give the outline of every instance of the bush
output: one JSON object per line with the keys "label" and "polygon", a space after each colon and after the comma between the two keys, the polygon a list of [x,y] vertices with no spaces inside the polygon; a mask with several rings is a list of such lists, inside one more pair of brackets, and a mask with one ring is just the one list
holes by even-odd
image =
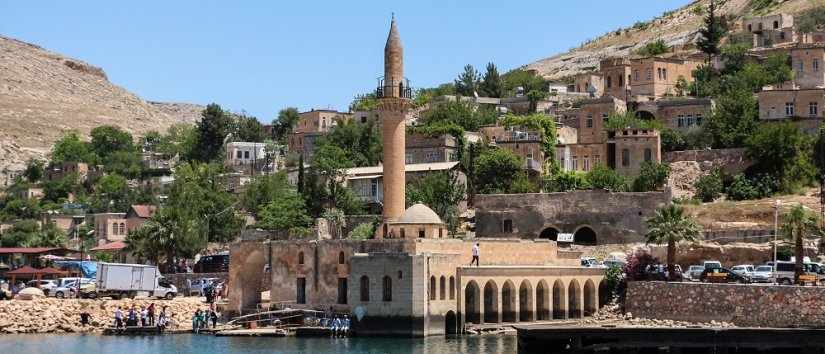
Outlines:
{"label": "bush", "polygon": [[696,198],[704,202],[712,202],[720,196],[723,190],[723,183],[721,171],[717,169],[706,175],[702,176],[693,184],[696,189]]}
{"label": "bush", "polygon": [[608,302],[618,297],[622,299],[624,294],[619,292],[625,288],[621,285],[624,281],[622,269],[617,267],[609,267],[605,272],[605,279],[607,291],[608,293],[607,298]]}
{"label": "bush", "polygon": [[614,170],[602,165],[598,165],[586,174],[586,179],[593,189],[602,189],[614,192],[622,192],[627,190],[627,183],[624,177],[620,175]]}
{"label": "bush", "polygon": [[574,171],[562,171],[549,177],[544,180],[544,190],[547,192],[566,192],[576,190],[581,190],[590,189],[591,187],[585,174]]}
{"label": "bush", "polygon": [[655,56],[659,55],[664,54],[670,51],[670,47],[661,39],[649,42],[637,51],[637,54],[644,56]]}
{"label": "bush", "polygon": [[634,281],[649,280],[647,270],[648,266],[655,265],[660,263],[658,259],[654,257],[648,252],[639,248],[638,250],[628,256],[627,261],[623,269],[627,281]]}
{"label": "bush", "polygon": [[727,188],[728,199],[735,200],[748,200],[764,198],[772,195],[777,190],[779,185],[778,180],[768,175],[759,175],[753,178],[749,178],[742,174],[734,176],[732,183]]}
{"label": "bush", "polygon": [[376,225],[373,223],[362,223],[357,226],[352,230],[350,232],[348,236],[350,239],[357,240],[362,240],[371,239],[375,232]]}
{"label": "bush", "polygon": [[670,169],[668,165],[662,163],[647,161],[642,163],[639,176],[633,181],[633,192],[647,192],[657,190],[661,188],[666,184]]}

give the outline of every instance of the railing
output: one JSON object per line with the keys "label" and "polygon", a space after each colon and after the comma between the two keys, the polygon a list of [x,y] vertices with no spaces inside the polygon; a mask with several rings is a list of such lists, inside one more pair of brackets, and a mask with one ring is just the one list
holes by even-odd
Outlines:
{"label": "railing", "polygon": [[413,91],[407,78],[398,81],[392,80],[387,80],[382,77],[378,79],[379,82],[376,91],[376,98],[394,97],[412,99],[413,97]]}

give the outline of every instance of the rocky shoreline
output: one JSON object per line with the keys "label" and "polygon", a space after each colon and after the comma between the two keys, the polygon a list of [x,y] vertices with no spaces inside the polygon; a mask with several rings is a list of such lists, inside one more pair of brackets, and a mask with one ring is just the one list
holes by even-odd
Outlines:
{"label": "rocky shoreline", "polygon": [[[174,329],[184,329],[191,328],[191,320],[196,310],[209,308],[207,304],[203,303],[201,298],[177,298],[173,300],[139,299],[107,300],[36,298],[32,300],[22,300],[0,301],[0,334],[37,333],[102,333],[103,329],[112,325],[114,321],[114,313],[117,307],[121,306],[126,309],[134,305],[138,308],[154,303],[158,313],[163,306],[168,306],[167,312],[171,317]],[[80,323],[80,316],[83,311],[90,314],[89,325],[83,327]]]}

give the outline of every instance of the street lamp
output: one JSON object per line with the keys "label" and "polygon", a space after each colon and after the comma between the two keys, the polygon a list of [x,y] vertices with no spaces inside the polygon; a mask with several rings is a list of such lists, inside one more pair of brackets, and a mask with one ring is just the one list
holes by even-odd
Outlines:
{"label": "street lamp", "polygon": [[777,253],[778,231],[778,219],[779,211],[781,204],[781,200],[776,200],[774,205],[775,209],[775,213],[774,234],[774,245],[773,266],[775,272],[777,265]]}

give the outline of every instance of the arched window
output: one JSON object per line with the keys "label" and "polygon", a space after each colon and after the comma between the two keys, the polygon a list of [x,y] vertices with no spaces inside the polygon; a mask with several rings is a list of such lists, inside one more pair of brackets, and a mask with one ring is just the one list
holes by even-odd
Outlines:
{"label": "arched window", "polygon": [[621,163],[623,167],[628,167],[630,164],[630,154],[629,149],[623,149],[621,153]]}
{"label": "arched window", "polygon": [[436,300],[436,280],[435,276],[431,276],[430,278],[429,295],[429,299],[432,300]]}
{"label": "arched window", "polygon": [[440,289],[439,290],[439,299],[441,300],[445,300],[446,298],[446,278],[445,276],[441,276],[439,282]]}
{"label": "arched window", "polygon": [[360,301],[364,302],[368,302],[370,298],[369,293],[369,278],[365,275],[360,278]]}
{"label": "arched window", "polygon": [[450,300],[454,300],[455,298],[455,280],[454,276],[451,276],[449,279],[449,298]]}
{"label": "arched window", "polygon": [[345,264],[345,255],[343,251],[340,251],[338,257],[338,263],[341,264]]}
{"label": "arched window", "polygon": [[304,263],[304,254],[303,252],[299,252],[298,257],[298,263],[299,265],[303,265]]}
{"label": "arched window", "polygon": [[405,230],[402,226],[402,228],[400,228],[400,238],[405,238]]}
{"label": "arched window", "polygon": [[644,151],[644,160],[648,162],[652,160],[652,151],[650,148],[646,148]]}
{"label": "arched window", "polygon": [[386,302],[388,302],[392,301],[392,281],[390,277],[389,276],[385,276],[383,277],[382,286],[382,300]]}
{"label": "arched window", "polygon": [[126,230],[125,223],[120,223],[119,229],[119,233],[120,235],[124,235],[126,234]]}

